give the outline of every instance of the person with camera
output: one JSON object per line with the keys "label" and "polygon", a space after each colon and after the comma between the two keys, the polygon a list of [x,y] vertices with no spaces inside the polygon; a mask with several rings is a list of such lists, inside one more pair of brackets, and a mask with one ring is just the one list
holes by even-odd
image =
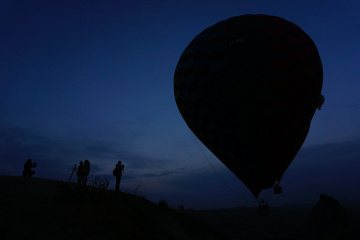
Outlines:
{"label": "person with camera", "polygon": [[31,158],[30,160],[29,158],[25,164],[24,163],[23,177],[30,177],[34,175],[35,173],[36,172],[32,170],[32,168],[36,168],[37,165],[36,162],[32,162]]}

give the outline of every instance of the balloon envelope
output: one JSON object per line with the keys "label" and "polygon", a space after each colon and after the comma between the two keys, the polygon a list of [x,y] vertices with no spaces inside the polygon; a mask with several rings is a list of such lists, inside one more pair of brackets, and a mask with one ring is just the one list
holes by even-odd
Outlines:
{"label": "balloon envelope", "polygon": [[310,123],[316,109],[321,92],[323,75],[321,60],[315,44],[307,34],[296,25],[279,17],[263,15],[242,15],[219,22],[206,29],[193,39],[183,52],[177,64],[174,76],[174,90],[176,103],[182,116],[191,130],[213,154],[228,167],[249,189],[256,198],[262,189],[271,188],[276,180],[280,182],[282,176],[301,147],[309,131]]}

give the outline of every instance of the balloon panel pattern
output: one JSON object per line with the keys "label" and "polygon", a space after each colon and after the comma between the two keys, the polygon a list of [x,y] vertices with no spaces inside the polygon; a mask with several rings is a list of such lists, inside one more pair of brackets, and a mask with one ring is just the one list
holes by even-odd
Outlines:
{"label": "balloon panel pattern", "polygon": [[249,189],[256,198],[262,189],[271,188],[276,180],[280,182],[282,176],[301,147],[306,137],[317,105],[317,101],[321,93],[323,73],[320,56],[312,39],[296,25],[279,17],[263,15],[242,15],[219,22],[206,29],[193,39],[183,52],[177,64],[174,76],[174,93],[177,106],[187,125],[206,147],[236,175]]}

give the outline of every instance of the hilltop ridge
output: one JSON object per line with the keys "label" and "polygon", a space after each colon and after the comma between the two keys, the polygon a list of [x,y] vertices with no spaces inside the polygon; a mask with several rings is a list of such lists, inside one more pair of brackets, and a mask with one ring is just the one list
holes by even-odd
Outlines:
{"label": "hilltop ridge", "polygon": [[0,221],[2,239],[78,239],[155,239],[227,239],[214,230],[199,218],[183,211],[162,207],[143,198],[127,193],[121,193],[109,190],[100,192],[90,187],[85,190],[76,184],[47,179],[6,176],[0,176],[0,191],[1,195],[0,206],[1,210]]}
{"label": "hilltop ridge", "polygon": [[[153,203],[145,198],[128,193],[116,192],[111,190],[99,191],[95,188],[90,187],[86,190],[74,183],[48,179],[7,176],[0,176],[0,239],[33,239],[42,240],[79,239],[94,240],[103,239],[110,240],[115,239],[130,240],[156,240],[169,239],[180,240],[185,239],[189,240],[256,239],[324,239],[310,235],[308,222],[311,212],[311,207],[271,207],[269,216],[265,217],[259,216],[259,211],[256,207],[206,210],[185,210],[171,209],[165,205]],[[345,209],[349,214],[353,224],[349,227],[336,233],[338,237],[332,234],[333,239],[359,239],[360,229],[360,206],[355,203],[353,207]]]}

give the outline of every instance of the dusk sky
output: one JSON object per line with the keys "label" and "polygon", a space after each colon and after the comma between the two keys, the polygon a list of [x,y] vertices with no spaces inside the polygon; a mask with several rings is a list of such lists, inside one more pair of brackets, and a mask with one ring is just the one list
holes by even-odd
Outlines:
{"label": "dusk sky", "polygon": [[131,192],[141,183],[139,191],[152,201],[166,200],[170,206],[200,209],[258,205],[256,200],[249,191],[192,133],[179,113],[174,99],[173,86],[174,70],[182,52],[192,39],[203,30],[221,20],[244,14],[265,14],[279,16],[298,25],[313,39],[319,51],[323,66],[324,76],[322,93],[325,97],[323,108],[314,115],[307,139],[282,179],[283,194],[274,195],[271,189],[263,191],[259,198],[266,198],[271,206],[298,202],[315,203],[322,192],[339,199],[351,199],[360,200],[360,44],[360,0],[320,1],[272,1],[264,0],[238,1],[185,0],[149,1],[56,1],[0,0],[0,175],[21,176],[25,161],[30,158],[38,164],[34,177],[67,181],[74,165],[87,158],[91,163],[91,176],[106,175],[112,180],[110,189],[114,189],[115,179],[110,173],[119,159],[126,165],[121,185],[121,190]]}

